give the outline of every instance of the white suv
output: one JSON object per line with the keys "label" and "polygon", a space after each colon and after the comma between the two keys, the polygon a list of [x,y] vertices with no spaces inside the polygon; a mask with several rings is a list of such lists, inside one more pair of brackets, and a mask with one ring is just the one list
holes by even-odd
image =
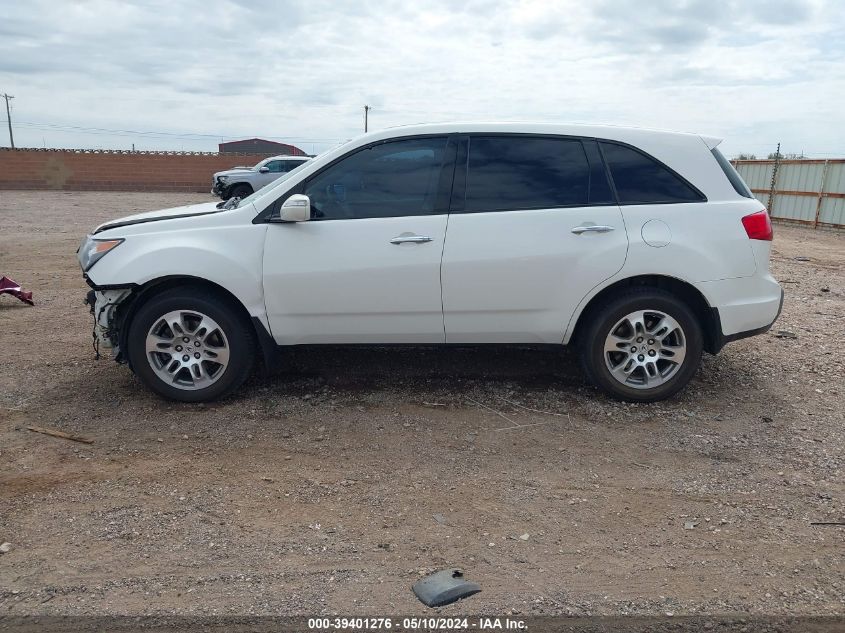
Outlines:
{"label": "white suv", "polygon": [[260,355],[268,366],[285,346],[307,344],[520,344],[575,345],[588,380],[612,396],[632,401],[654,401],[676,394],[698,369],[702,350],[716,354],[726,342],[767,331],[779,314],[784,294],[768,271],[772,230],[768,214],[716,148],[720,140],[696,135],[616,127],[478,123],[415,126],[370,133],[316,158],[226,210],[209,203],[137,215],[100,225],[78,250],[95,318],[95,337],[157,393],[179,401],[204,401],[231,393],[246,379]]}

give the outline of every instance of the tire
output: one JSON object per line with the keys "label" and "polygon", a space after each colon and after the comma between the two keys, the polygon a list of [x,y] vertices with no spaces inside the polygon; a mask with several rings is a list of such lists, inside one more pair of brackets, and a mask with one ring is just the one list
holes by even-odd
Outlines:
{"label": "tire", "polygon": [[699,366],[703,347],[703,336],[699,321],[687,305],[669,292],[653,287],[636,287],[625,291],[586,315],[588,321],[579,341],[580,362],[587,378],[592,384],[614,398],[631,402],[653,402],[671,397],[685,387]]}
{"label": "tire", "polygon": [[229,191],[227,199],[235,197],[244,198],[252,194],[253,190],[251,186],[247,184],[239,184],[232,187]]}
{"label": "tire", "polygon": [[256,343],[250,323],[232,301],[210,290],[193,287],[175,287],[153,296],[140,307],[130,323],[127,338],[127,351],[131,367],[144,384],[158,394],[168,399],[185,402],[204,402],[221,398],[234,392],[249,376],[254,366]]}

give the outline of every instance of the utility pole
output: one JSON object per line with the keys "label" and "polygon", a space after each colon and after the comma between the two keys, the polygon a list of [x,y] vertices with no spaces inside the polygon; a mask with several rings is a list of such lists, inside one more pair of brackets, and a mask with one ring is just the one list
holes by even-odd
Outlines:
{"label": "utility pole", "polygon": [[367,133],[368,131],[368,113],[370,109],[371,109],[369,105],[364,105],[364,132]]}
{"label": "utility pole", "polygon": [[13,96],[4,93],[2,96],[4,97],[6,104],[7,118],[9,133],[11,148],[13,149],[15,148],[12,129],[10,113],[9,100],[14,98]]}

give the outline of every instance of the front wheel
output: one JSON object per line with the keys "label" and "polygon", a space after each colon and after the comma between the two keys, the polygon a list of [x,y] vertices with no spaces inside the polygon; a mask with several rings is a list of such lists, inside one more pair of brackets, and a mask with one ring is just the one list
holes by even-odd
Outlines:
{"label": "front wheel", "polygon": [[253,335],[247,321],[230,301],[210,291],[194,288],[173,288],[153,297],[140,307],[129,327],[127,345],[131,366],[142,381],[155,392],[169,399],[187,402],[209,401],[228,395],[243,383],[252,369],[255,355],[255,345]]}
{"label": "front wheel", "polygon": [[235,186],[230,189],[228,200],[232,198],[237,197],[242,199],[247,197],[253,193],[252,188],[248,185],[244,184],[240,184]]}
{"label": "front wheel", "polygon": [[581,336],[580,359],[587,378],[597,387],[616,398],[634,402],[650,402],[665,399],[677,393],[690,381],[700,363],[703,344],[701,328],[697,319],[686,304],[668,292],[655,288],[632,288],[586,316],[591,320]]}

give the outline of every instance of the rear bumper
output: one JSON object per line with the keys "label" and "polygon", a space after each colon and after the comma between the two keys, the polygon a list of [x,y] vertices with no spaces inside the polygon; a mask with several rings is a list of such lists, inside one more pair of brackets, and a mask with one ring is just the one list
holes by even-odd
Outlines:
{"label": "rear bumper", "polygon": [[694,284],[705,298],[710,306],[718,309],[720,317],[722,333],[727,336],[742,332],[759,329],[771,325],[780,313],[783,295],[780,285],[769,273],[739,278],[700,282]]}
{"label": "rear bumper", "polygon": [[783,306],[784,296],[784,292],[780,288],[780,295],[777,306],[777,310],[773,318],[767,323],[759,327],[728,334],[725,334],[722,323],[721,314],[718,308],[712,308],[714,322],[716,326],[716,334],[714,338],[712,353],[718,353],[727,343],[765,333],[769,330],[780,315]]}

